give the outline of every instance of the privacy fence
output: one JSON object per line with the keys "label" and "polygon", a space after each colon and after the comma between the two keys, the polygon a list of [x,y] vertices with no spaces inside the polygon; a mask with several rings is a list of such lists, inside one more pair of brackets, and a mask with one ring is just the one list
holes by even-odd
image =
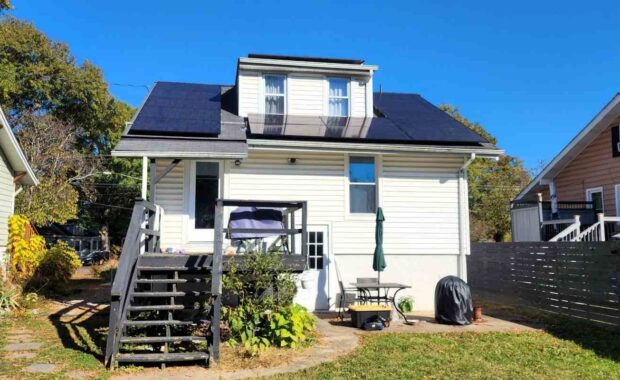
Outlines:
{"label": "privacy fence", "polygon": [[474,294],[495,297],[504,302],[533,307],[540,310],[561,314],[572,318],[585,319],[610,327],[620,328],[620,309],[618,281],[620,273],[620,242],[540,242],[506,243],[473,243],[468,261],[468,280]]}

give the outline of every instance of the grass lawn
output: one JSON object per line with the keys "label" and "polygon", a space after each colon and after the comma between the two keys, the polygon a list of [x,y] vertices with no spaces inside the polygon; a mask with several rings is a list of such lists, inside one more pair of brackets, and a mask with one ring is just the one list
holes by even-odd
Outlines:
{"label": "grass lawn", "polygon": [[579,323],[566,323],[550,328],[549,332],[430,334],[394,334],[372,335],[365,337],[362,347],[355,352],[330,363],[299,372],[276,377],[276,379],[417,379],[421,378],[436,379],[613,379],[620,378],[620,334],[613,334]]}
{"label": "grass lawn", "polygon": [[[606,331],[585,323],[567,322],[558,323],[548,318],[539,321],[539,316],[527,316],[548,326],[545,331],[512,333],[390,334],[369,334],[364,336],[363,343],[357,350],[332,362],[302,371],[276,377],[274,379],[419,379],[481,379],[620,379],[620,333]],[[11,331],[26,331],[34,341],[44,343],[32,359],[6,359],[6,352],[0,351],[0,379],[62,379],[73,377],[84,379],[105,379],[115,374],[139,371],[141,369],[124,367],[120,371],[112,373],[103,368],[102,360],[107,331],[108,315],[105,308],[91,309],[88,302],[62,306],[42,301],[36,313],[28,311],[17,315],[0,317],[0,349],[7,344],[7,337]],[[92,300],[96,291],[108,296],[109,288],[100,288],[101,280],[84,279],[71,285],[85,290],[75,296]],[[56,365],[55,374],[39,375],[25,373],[25,367],[34,363],[48,363]],[[271,357],[267,355],[256,361],[258,367],[262,366],[261,360],[280,364],[286,362],[286,356],[300,354],[293,351]],[[62,318],[49,314],[53,311],[64,313]],[[253,368],[252,363],[245,363],[242,367]]]}

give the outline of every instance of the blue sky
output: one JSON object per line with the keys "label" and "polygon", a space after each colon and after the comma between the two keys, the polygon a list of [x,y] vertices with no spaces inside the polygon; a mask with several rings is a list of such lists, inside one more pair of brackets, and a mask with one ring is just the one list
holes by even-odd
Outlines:
{"label": "blue sky", "polygon": [[147,92],[143,86],[161,80],[213,83],[233,83],[237,58],[251,52],[355,58],[362,58],[381,67],[375,78],[376,91],[381,83],[384,91],[419,93],[435,104],[448,103],[456,105],[467,118],[479,122],[498,138],[500,147],[524,160],[527,167],[536,167],[540,161],[549,161],[620,89],[620,4],[616,1],[579,2],[553,1],[485,2],[413,1],[319,1],[299,3],[284,1],[160,1],[156,0],[94,1],[75,0],[43,1],[13,0],[15,17],[31,21],[52,38],[67,43],[78,60],[88,59],[101,67],[109,83],[138,85],[134,87],[112,85],[111,90],[119,98],[137,107]]}

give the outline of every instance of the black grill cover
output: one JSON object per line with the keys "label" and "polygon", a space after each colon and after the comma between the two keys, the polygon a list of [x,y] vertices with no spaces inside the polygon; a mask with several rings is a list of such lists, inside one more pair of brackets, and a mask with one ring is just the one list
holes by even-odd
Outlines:
{"label": "black grill cover", "polygon": [[472,323],[473,317],[473,310],[472,299],[470,289],[466,282],[455,276],[448,276],[443,278],[437,283],[435,291],[435,318],[439,323],[457,325],[468,325]]}

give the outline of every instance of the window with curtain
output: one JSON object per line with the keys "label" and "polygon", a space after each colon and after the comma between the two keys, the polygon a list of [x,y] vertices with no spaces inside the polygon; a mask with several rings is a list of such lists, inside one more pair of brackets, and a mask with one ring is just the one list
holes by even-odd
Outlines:
{"label": "window with curtain", "polygon": [[374,157],[365,157],[351,156],[349,159],[349,189],[350,213],[376,213],[376,185],[375,162]]}
{"label": "window with curtain", "polygon": [[328,115],[331,117],[349,117],[349,81],[345,79],[340,79],[332,78],[328,80],[329,84]]}
{"label": "window with curtain", "polygon": [[265,97],[265,114],[270,115],[283,115],[285,112],[285,77],[280,75],[267,75],[264,77],[265,87],[264,91]]}

